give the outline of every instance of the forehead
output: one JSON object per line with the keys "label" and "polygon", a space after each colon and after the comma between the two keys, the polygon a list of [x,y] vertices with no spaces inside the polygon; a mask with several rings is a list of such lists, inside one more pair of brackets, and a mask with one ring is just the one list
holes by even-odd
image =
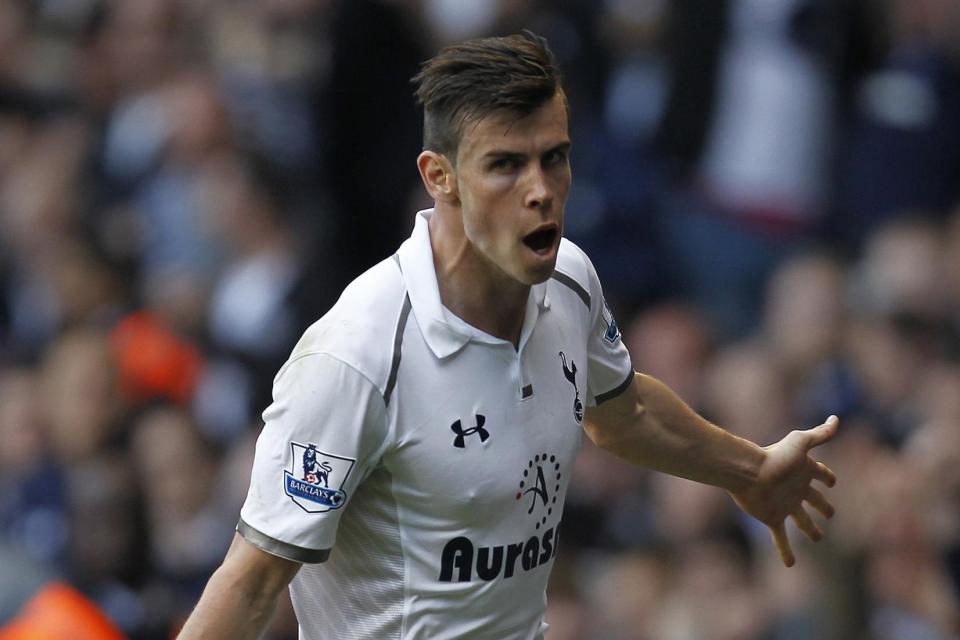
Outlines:
{"label": "forehead", "polygon": [[507,151],[525,153],[548,149],[569,141],[568,124],[568,110],[565,96],[559,92],[535,111],[525,116],[519,116],[515,112],[504,111],[496,112],[468,124],[464,128],[458,151],[458,160],[479,157],[491,151]]}

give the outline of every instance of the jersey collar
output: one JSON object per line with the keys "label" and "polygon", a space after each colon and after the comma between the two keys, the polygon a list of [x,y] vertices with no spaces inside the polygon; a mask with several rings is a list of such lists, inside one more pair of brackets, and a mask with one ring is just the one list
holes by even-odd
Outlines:
{"label": "jersey collar", "polygon": [[[412,309],[425,341],[436,357],[444,358],[457,352],[471,341],[488,344],[505,344],[503,340],[489,335],[470,325],[450,312],[441,304],[428,225],[433,209],[418,211],[412,235],[399,247],[398,258],[403,278],[410,298]],[[520,343],[521,350],[534,327],[540,311],[549,308],[550,304],[546,296],[547,283],[532,286],[527,305]]]}

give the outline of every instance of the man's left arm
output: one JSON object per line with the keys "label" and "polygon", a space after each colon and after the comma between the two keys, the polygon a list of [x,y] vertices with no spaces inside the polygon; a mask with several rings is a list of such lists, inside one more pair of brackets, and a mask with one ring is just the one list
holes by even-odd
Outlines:
{"label": "man's left arm", "polygon": [[810,450],[830,440],[837,431],[838,419],[833,415],[823,424],[808,430],[791,432],[777,443],[764,447],[734,435],[708,422],[689,407],[668,387],[653,377],[637,373],[623,393],[587,410],[584,421],[585,431],[594,443],[633,463],[662,472],[727,489],[742,510],[769,526],[775,544],[785,565],[792,566],[795,560],[785,529],[787,516],[813,541],[819,540],[823,533],[806,510],[804,502],[828,518],[833,515],[833,506],[812,483],[815,479],[831,487],[837,479],[831,470],[811,457]]}

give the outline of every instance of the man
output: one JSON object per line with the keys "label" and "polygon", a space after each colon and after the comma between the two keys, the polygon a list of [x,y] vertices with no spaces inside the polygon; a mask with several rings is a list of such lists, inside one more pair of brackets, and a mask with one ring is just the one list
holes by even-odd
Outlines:
{"label": "man", "polygon": [[[810,482],[834,483],[833,474],[807,452],[835,434],[836,418],[763,449],[705,422],[657,380],[634,372],[590,261],[578,248],[561,238],[564,206],[571,183],[567,103],[545,41],[530,34],[468,42],[442,50],[415,79],[425,112],[425,149],[416,162],[436,208],[419,213],[413,235],[395,254],[356,279],[329,312],[307,331],[275,379],[274,403],[266,410],[249,492],[232,548],[209,584],[180,638],[254,638],[266,625],[278,593],[289,584],[303,638],[460,638],[509,640],[543,637],[546,582],[558,547],[558,527],[570,473],[583,430],[596,443],[637,464],[726,488],[744,510],[767,524],[787,566],[794,560],[783,526],[787,515],[813,540],[822,534],[803,506],[804,500],[829,518],[833,507]],[[314,458],[330,467],[325,484],[300,470]]]}

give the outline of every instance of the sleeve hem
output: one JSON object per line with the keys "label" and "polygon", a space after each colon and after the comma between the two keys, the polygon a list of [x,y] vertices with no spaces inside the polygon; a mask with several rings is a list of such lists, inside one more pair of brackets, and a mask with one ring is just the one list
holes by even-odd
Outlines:
{"label": "sleeve hem", "polygon": [[599,405],[620,395],[627,389],[632,382],[635,376],[635,372],[631,366],[631,370],[623,382],[615,388],[606,392],[595,396],[595,404]]}
{"label": "sleeve hem", "polygon": [[330,549],[315,550],[297,546],[277,540],[251,526],[241,518],[236,527],[236,531],[251,544],[273,555],[297,562],[308,564],[324,563],[330,555]]}

